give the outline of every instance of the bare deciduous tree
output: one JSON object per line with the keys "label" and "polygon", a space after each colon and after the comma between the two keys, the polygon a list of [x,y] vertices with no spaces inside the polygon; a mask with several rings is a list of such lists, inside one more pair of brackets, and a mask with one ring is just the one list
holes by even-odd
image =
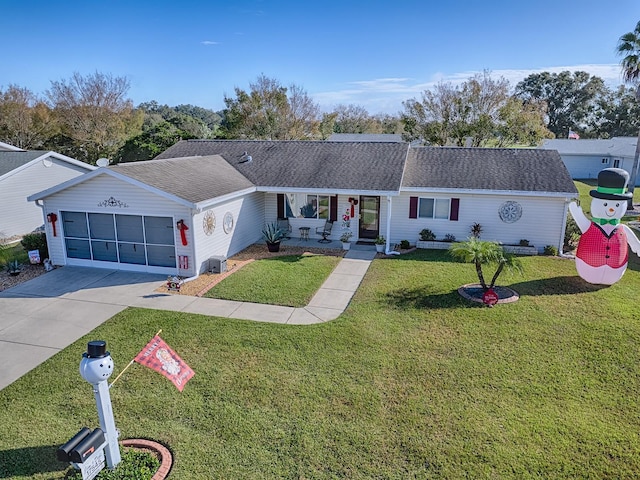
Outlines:
{"label": "bare deciduous tree", "polygon": [[126,77],[117,77],[97,72],[91,75],[83,76],[76,71],[69,80],[52,81],[50,89],[46,91],[46,96],[60,123],[62,134],[71,140],[72,144],[70,153],[77,158],[94,163],[99,157],[112,157],[128,138],[139,133],[143,116],[141,112],[134,111],[132,101],[126,97],[131,84]]}
{"label": "bare deciduous tree", "polygon": [[11,85],[4,91],[0,90],[0,139],[21,149],[38,149],[43,147],[49,138],[57,132],[57,127],[52,117],[51,111],[45,103],[32,92],[26,88],[22,88],[15,85]]}

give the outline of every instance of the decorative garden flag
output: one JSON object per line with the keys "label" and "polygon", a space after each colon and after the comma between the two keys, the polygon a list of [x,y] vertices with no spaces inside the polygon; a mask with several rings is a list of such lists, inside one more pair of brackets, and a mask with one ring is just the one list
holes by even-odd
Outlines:
{"label": "decorative garden flag", "polygon": [[146,366],[168,378],[176,387],[180,391],[182,391],[187,381],[195,375],[194,371],[157,335],[140,351],[133,361]]}

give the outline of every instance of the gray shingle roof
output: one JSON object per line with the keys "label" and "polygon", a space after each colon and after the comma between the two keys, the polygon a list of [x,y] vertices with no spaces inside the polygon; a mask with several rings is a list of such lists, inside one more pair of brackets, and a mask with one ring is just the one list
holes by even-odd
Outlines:
{"label": "gray shingle roof", "polygon": [[572,154],[581,155],[610,156],[608,155],[634,157],[636,147],[637,137],[614,137],[610,139],[582,139],[578,140],[562,139],[556,139],[546,140],[541,147],[543,149],[550,149],[557,150],[561,155]]}
{"label": "gray shingle roof", "polygon": [[361,142],[403,142],[402,135],[400,134],[362,134],[340,133],[333,133],[326,141],[338,141]]}
{"label": "gray shingle roof", "polygon": [[18,168],[47,153],[47,151],[30,150],[32,151],[0,151],[0,176],[1,176]]}
{"label": "gray shingle roof", "polygon": [[210,156],[154,160],[141,162],[124,163],[108,167],[114,171],[166,192],[170,193],[190,202],[196,203],[250,188],[255,186],[218,155],[208,155]]}
{"label": "gray shingle roof", "polygon": [[[221,155],[236,169],[258,187],[340,190],[359,191],[399,191],[408,147],[407,143],[380,142],[279,141],[211,140],[185,140],[177,143],[155,158],[160,159],[201,155]],[[251,157],[251,161],[247,163],[245,153]]]}
{"label": "gray shingle roof", "polygon": [[412,147],[408,156],[403,186],[409,188],[414,187],[456,189],[475,189],[484,190],[550,192],[576,194],[577,190],[557,151],[536,149],[504,149],[441,147]]}

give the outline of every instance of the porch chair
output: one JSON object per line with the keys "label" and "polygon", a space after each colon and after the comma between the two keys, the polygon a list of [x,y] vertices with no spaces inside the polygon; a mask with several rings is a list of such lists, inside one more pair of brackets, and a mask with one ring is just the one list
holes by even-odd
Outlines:
{"label": "porch chair", "polygon": [[327,238],[331,233],[333,222],[329,220],[328,219],[323,227],[317,227],[315,231],[317,235],[321,235],[323,237],[317,242],[322,243],[329,243],[332,241]]}
{"label": "porch chair", "polygon": [[285,232],[285,239],[290,239],[291,237],[292,228],[288,219],[289,218],[278,218],[277,223],[278,228],[282,231]]}

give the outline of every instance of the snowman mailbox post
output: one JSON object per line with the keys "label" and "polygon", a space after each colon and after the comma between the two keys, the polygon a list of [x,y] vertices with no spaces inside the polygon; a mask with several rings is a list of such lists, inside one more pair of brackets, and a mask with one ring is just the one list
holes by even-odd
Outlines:
{"label": "snowman mailbox post", "polygon": [[106,347],[106,341],[90,341],[80,363],[80,373],[84,380],[92,384],[98,412],[100,427],[92,431],[86,427],[82,429],[72,438],[57,450],[57,459],[70,462],[82,472],[83,480],[93,479],[105,467],[105,455],[108,468],[113,469],[121,460],[118,442],[118,432],[115,425],[107,380],[113,372],[113,361]]}
{"label": "snowman mailbox post", "polygon": [[569,210],[582,233],[576,253],[576,268],[578,273],[585,281],[594,284],[612,285],[621,279],[627,267],[628,259],[628,246],[635,253],[640,256],[640,242],[630,227],[619,222],[626,212],[628,203],[632,196],[627,190],[630,175],[625,170],[617,168],[608,168],[599,172],[597,189],[590,190],[592,220],[587,218],[580,207],[574,202],[569,203]]}

